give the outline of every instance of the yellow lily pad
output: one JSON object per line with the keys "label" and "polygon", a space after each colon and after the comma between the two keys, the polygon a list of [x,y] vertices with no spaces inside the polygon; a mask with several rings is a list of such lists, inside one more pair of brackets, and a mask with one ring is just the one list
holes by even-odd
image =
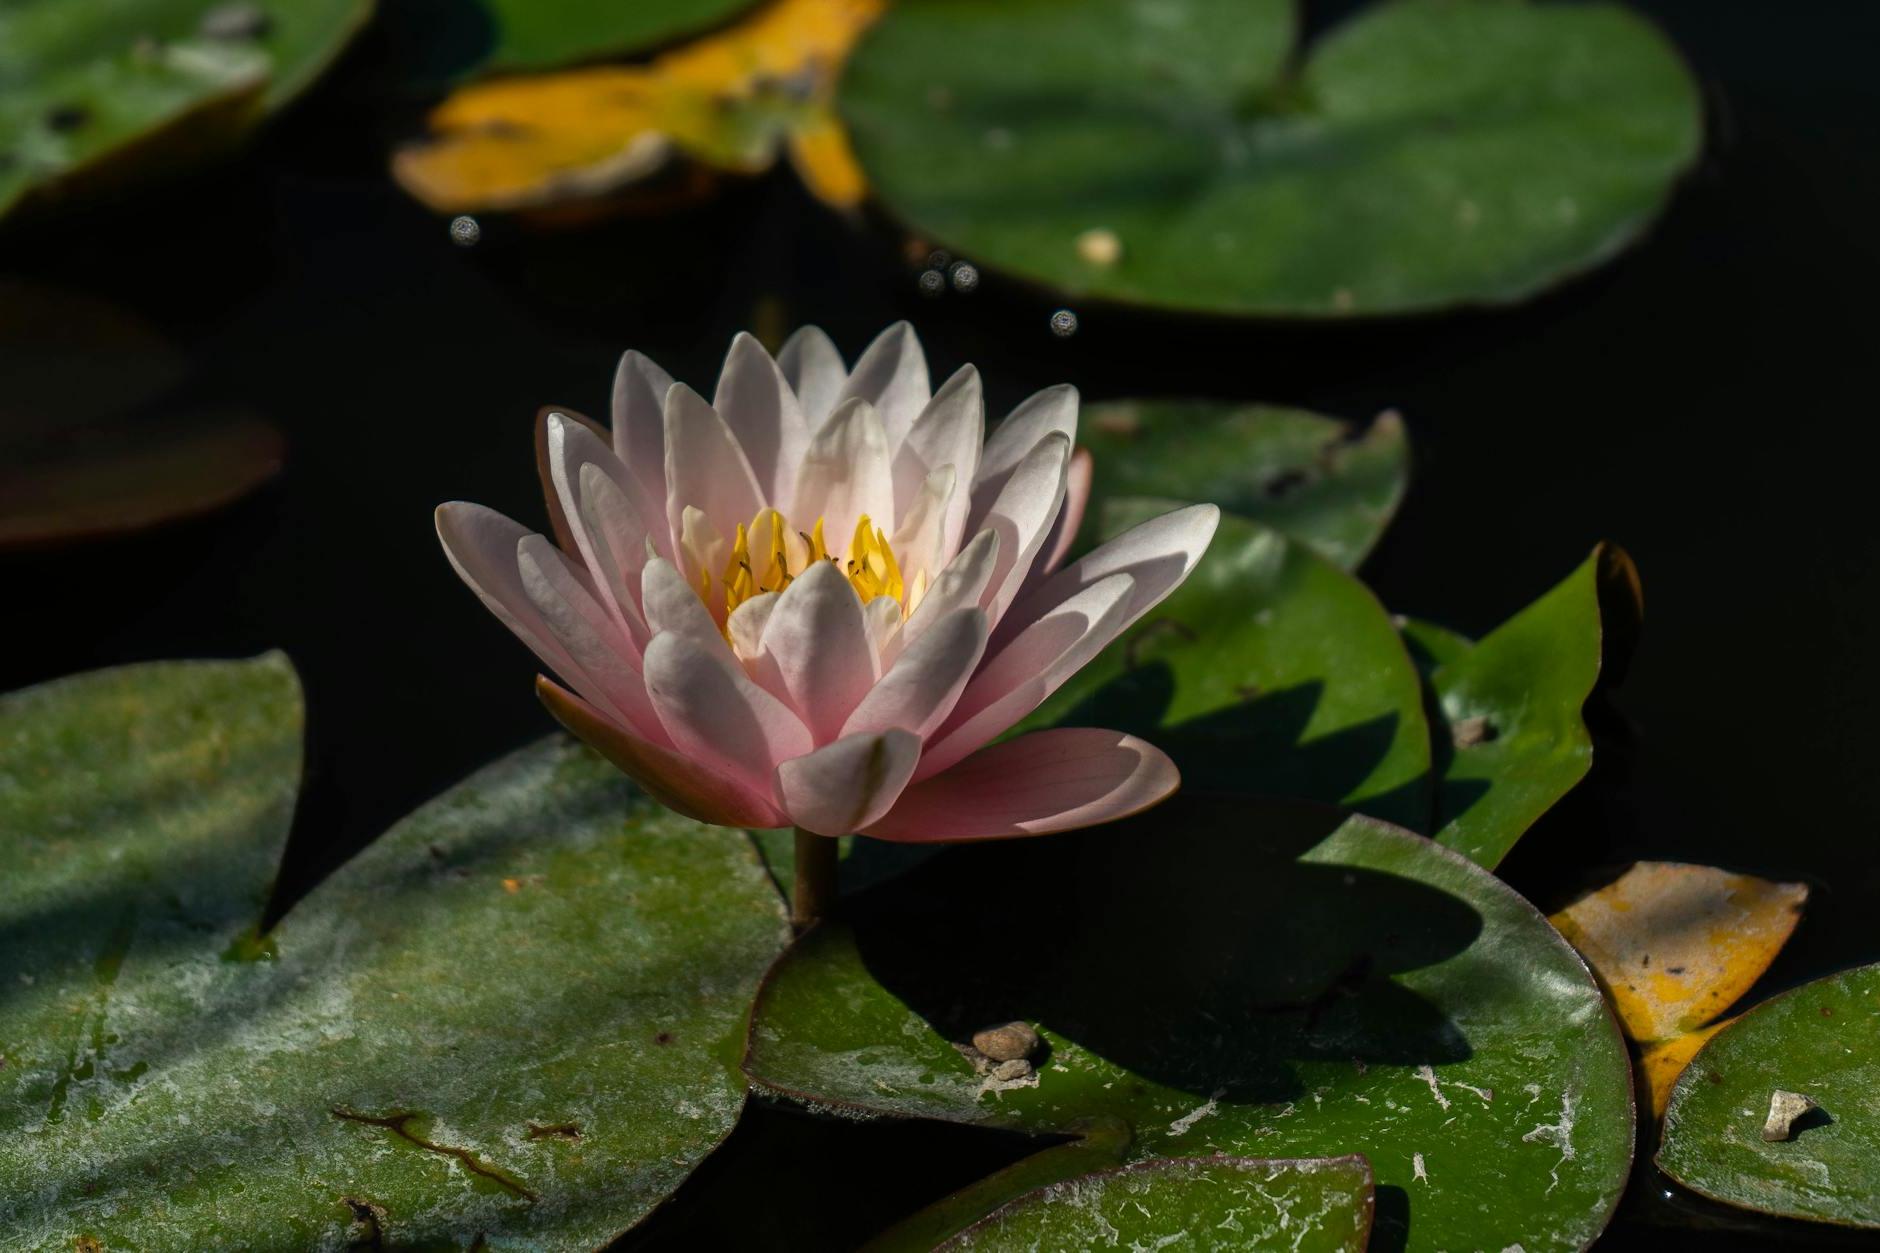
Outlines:
{"label": "yellow lily pad", "polygon": [[1654,1118],[1662,1118],[1668,1105],[1672,1090],[1681,1074],[1702,1047],[1719,1031],[1737,1019],[1729,1018],[1670,1039],[1644,1046],[1640,1052],[1639,1067]]}
{"label": "yellow lily pad", "polygon": [[835,78],[858,34],[879,15],[886,0],[779,0],[737,24],[639,66],[595,66],[466,86],[449,96],[428,118],[430,135],[395,152],[392,173],[406,191],[439,213],[549,209],[613,197],[643,184],[679,157],[730,173],[761,174],[786,151],[813,192],[842,208],[858,204],[866,188],[831,105]]}
{"label": "yellow lily pad", "polygon": [[1793,933],[1808,891],[1799,883],[1779,883],[1709,867],[1677,863],[1638,862],[1618,879],[1575,902],[1550,919],[1601,978],[1628,1036],[1643,1043],[1671,1040],[1711,1023],[1755,983]]}

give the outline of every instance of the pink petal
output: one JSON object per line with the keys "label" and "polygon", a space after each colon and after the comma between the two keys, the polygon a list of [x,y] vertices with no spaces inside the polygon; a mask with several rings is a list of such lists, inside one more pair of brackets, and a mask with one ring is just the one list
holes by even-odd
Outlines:
{"label": "pink petal", "polygon": [[898,448],[931,396],[927,363],[912,325],[902,320],[887,328],[872,342],[857,361],[841,393],[841,400],[866,399],[880,416],[890,451]]}
{"label": "pink petal", "polygon": [[971,493],[972,509],[966,526],[970,533],[982,528],[983,518],[1015,469],[1039,443],[1057,433],[1074,444],[1079,402],[1078,390],[1066,383],[1042,390],[1020,404],[991,434],[986,443]]}
{"label": "pink petal", "polygon": [[910,646],[931,626],[959,609],[979,605],[998,562],[1001,543],[996,531],[986,530],[976,535],[947,566],[933,583],[884,654],[884,660],[891,660],[898,650]]}
{"label": "pink petal", "polygon": [[607,438],[606,430],[591,419],[572,410],[545,405],[537,411],[534,432],[534,437],[538,477],[546,503],[551,532],[557,545],[570,552],[575,551],[575,542],[569,519],[561,503],[554,479],[550,445],[550,421],[564,421],[582,426],[604,443]]}
{"label": "pink petal", "polygon": [[769,502],[787,516],[798,467],[810,436],[798,399],[775,362],[755,338],[741,331],[733,340],[720,375],[712,406],[723,417],[748,459],[758,483]]}
{"label": "pink petal", "polygon": [[946,381],[918,417],[894,457],[896,507],[904,516],[931,473],[945,466],[954,467],[957,487],[947,506],[942,527],[941,565],[952,558],[964,537],[984,436],[984,416],[981,380],[975,368],[967,364]]}
{"label": "pink petal", "polygon": [[632,489],[629,494],[636,511],[649,528],[656,551],[670,559],[673,555],[671,535],[658,522],[666,517],[667,491],[664,418],[666,397],[674,383],[670,375],[638,351],[629,351],[622,357],[615,375],[612,396],[612,436],[615,452],[629,472]]}
{"label": "pink petal", "polygon": [[868,515],[874,525],[885,531],[891,530],[894,505],[893,486],[888,440],[875,409],[866,400],[846,399],[812,437],[804,458],[793,499],[794,525],[807,530],[819,516],[824,521],[826,541],[831,554],[845,555],[859,517]]}
{"label": "pink petal", "polygon": [[880,819],[893,806],[912,774],[920,753],[920,742],[917,736],[896,729],[845,737],[807,755],[782,763],[776,770],[775,793],[790,821],[811,832],[832,837],[850,834]]}
{"label": "pink petal", "polygon": [[984,652],[988,627],[984,611],[970,607],[958,609],[938,622],[902,651],[891,667],[860,702],[841,729],[843,736],[900,728],[924,739],[940,726],[955,705]]}
{"label": "pink petal", "polygon": [[753,682],[723,649],[715,652],[681,635],[666,632],[653,638],[644,657],[647,690],[676,749],[713,773],[734,777],[760,795],[768,795],[776,764],[809,753],[815,746],[799,718],[785,704]]}
{"label": "pink petal", "polygon": [[1022,587],[1046,537],[1050,523],[1062,506],[1070,448],[1068,437],[1054,432],[1030,451],[1009,476],[985,518],[984,527],[1000,534],[999,558],[981,601],[996,625]]}
{"label": "pink petal", "polygon": [[536,689],[542,702],[566,729],[600,753],[659,802],[692,819],[717,825],[769,828],[785,825],[786,818],[769,800],[736,779],[713,773],[681,754],[639,738],[578,697],[544,677],[538,676]]}
{"label": "pink petal", "polygon": [[598,685],[608,700],[603,709],[617,713],[636,735],[663,745],[669,742],[649,699],[639,672],[639,652],[630,645],[620,627],[583,584],[572,561],[540,536],[530,535],[519,542],[516,561],[524,589],[560,643],[580,669],[578,673]]}
{"label": "pink petal", "polygon": [[1065,501],[1042,548],[1042,557],[1033,568],[1032,577],[1040,579],[1057,569],[1067,556],[1082,526],[1093,484],[1094,460],[1088,449],[1076,449],[1067,468]]}
{"label": "pink petal", "polygon": [[[721,416],[689,387],[676,383],[668,393],[665,405],[665,473],[668,489],[663,511],[676,546],[683,536],[683,514],[687,507],[699,509],[722,534],[730,537],[738,524],[748,524],[765,505],[767,500],[735,435]],[[716,581],[722,574],[721,570],[706,571]]]}
{"label": "pink petal", "polygon": [[618,483],[594,463],[581,466],[579,508],[583,528],[636,651],[642,652],[652,633],[647,626],[641,606],[641,580],[649,549],[646,527]]}
{"label": "pink petal", "polygon": [[626,493],[630,476],[611,449],[590,427],[556,411],[545,418],[547,459],[556,499],[553,506],[563,515],[572,542],[566,550],[580,554],[593,584],[601,593],[601,603],[624,632],[630,635],[629,616],[639,618],[636,598],[617,594],[623,571],[612,555],[616,549],[644,551],[645,537],[643,526],[635,533],[595,534],[589,523],[584,484],[594,485],[597,476],[611,485],[614,525],[621,532],[635,532],[632,507]]}
{"label": "pink petal", "polygon": [[885,818],[865,828],[863,834],[884,840],[910,842],[969,841],[1041,835],[1114,821],[1145,810],[1170,796],[1179,787],[1179,771],[1159,749],[1130,735],[1096,728],[1063,728],[1035,732],[981,750],[948,770],[907,788]]}
{"label": "pink petal", "polygon": [[673,565],[660,557],[648,561],[642,575],[642,594],[645,613],[650,630],[655,634],[669,633],[681,635],[709,649],[728,646],[716,622],[699,597],[697,589],[689,584]]}
{"label": "pink petal", "polygon": [[925,751],[920,769],[923,778],[947,768],[1006,730],[1029,713],[1112,640],[1121,629],[1135,587],[1130,574],[1119,573],[1081,591],[1026,628],[979,668],[943,727]]}
{"label": "pink petal", "polygon": [[797,397],[808,428],[812,433],[827,418],[839,400],[848,376],[842,357],[829,337],[817,326],[804,326],[793,333],[783,345],[777,357],[778,366]]}
{"label": "pink petal", "polygon": [[782,592],[764,627],[760,648],[773,661],[789,699],[818,744],[835,740],[845,720],[878,678],[876,654],[869,640],[862,604],[848,578],[832,562],[817,561]]}
{"label": "pink petal", "polygon": [[956,496],[956,474],[953,466],[945,465],[934,471],[921,486],[911,505],[904,510],[899,526],[892,534],[891,545],[903,577],[910,589],[922,575],[930,582],[938,576],[952,552],[943,535],[947,515]]}
{"label": "pink petal", "polygon": [[1205,552],[1218,524],[1220,512],[1212,503],[1188,506],[1139,524],[1053,575],[1015,604],[1005,620],[995,625],[993,648],[995,653],[1005,639],[1088,587],[1120,573],[1128,573],[1135,579],[1135,591],[1120,630],[1128,627],[1185,581]]}

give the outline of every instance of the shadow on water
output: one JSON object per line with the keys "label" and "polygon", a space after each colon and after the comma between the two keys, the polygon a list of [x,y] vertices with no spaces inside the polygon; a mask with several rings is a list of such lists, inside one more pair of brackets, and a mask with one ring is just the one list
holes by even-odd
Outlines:
{"label": "shadow on water", "polygon": [[1439,962],[1466,949],[1481,931],[1481,916],[1461,899],[1411,880],[1362,868],[1301,860],[1345,821],[1339,810],[1304,804],[1249,805],[1236,797],[1193,795],[1173,800],[1150,821],[1135,820],[1061,840],[1025,841],[960,850],[854,901],[851,911],[863,960],[883,985],[951,1039],[964,1039],[985,1023],[1015,1019],[1040,1022],[1103,1057],[1160,1084],[1206,1097],[1220,1089],[1235,1102],[1280,1102],[1302,1095],[1296,1062],[1353,1059],[1399,1065],[1452,1063],[1471,1055],[1464,1034],[1434,1006],[1390,977]]}

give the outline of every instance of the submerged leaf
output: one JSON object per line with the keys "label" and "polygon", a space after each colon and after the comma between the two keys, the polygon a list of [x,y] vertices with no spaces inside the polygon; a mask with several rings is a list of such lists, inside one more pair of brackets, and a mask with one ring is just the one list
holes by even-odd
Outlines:
{"label": "submerged leaf", "polygon": [[1520,300],[1607,259],[1648,227],[1700,152],[1700,94],[1678,54],[1626,5],[1465,0],[1396,0],[1368,5],[1302,51],[1289,0],[1085,0],[1070,19],[1060,0],[901,0],[863,43],[842,85],[841,104],[866,175],[884,203],[918,233],[979,262],[1078,297],[1221,313],[1294,316],[1378,314]]}
{"label": "submerged leaf", "polygon": [[1402,501],[1409,479],[1409,450],[1401,417],[1388,411],[1364,428],[1303,410],[1197,401],[1120,401],[1089,407],[1080,426],[1080,442],[1093,453],[1092,521],[1106,498],[1128,496],[1206,501],[1279,530],[1348,570],[1357,568],[1382,534]]}
{"label": "submerged leaf", "polygon": [[661,56],[644,66],[592,66],[533,77],[504,79],[461,88],[431,113],[429,138],[402,147],[393,159],[393,174],[407,191],[438,212],[540,209],[599,199],[622,191],[664,169],[675,153],[717,169],[749,174],[766,170],[786,146],[813,191],[843,208],[858,203],[864,186],[829,111],[834,78],[858,33],[879,14],[884,0],[780,0],[734,26]]}
{"label": "submerged leaf", "polygon": [[[1631,1080],[1622,1041],[1586,968],[1542,917],[1491,874],[1420,836],[1327,809],[1184,793],[1145,817],[1060,839],[956,849],[848,904],[848,916],[804,934],[768,975],[754,1007],[744,1066],[757,1083],[812,1105],[1058,1133],[1090,1117],[1122,1118],[1134,1131],[1131,1159],[1201,1154],[1323,1156],[1361,1146],[1398,1205],[1379,1217],[1382,1248],[1580,1248],[1598,1233],[1624,1185],[1632,1152]],[[1017,1020],[1035,1025],[1044,1042],[1026,1072],[980,1073],[959,1048],[984,1026]],[[970,925],[961,925],[958,900],[974,901]]]}
{"label": "submerged leaf", "polygon": [[1286,1248],[1297,1253],[1361,1253],[1368,1245],[1374,1206],[1372,1173],[1363,1156],[1310,1159],[1262,1159],[1227,1157],[1150,1160],[1050,1185],[1013,1201],[939,1248],[950,1253],[1021,1253],[1048,1248],[1128,1247],[1132,1249]]}
{"label": "submerged leaf", "polygon": [[114,1248],[597,1247],[654,1208],[731,1129],[745,1100],[735,1049],[752,989],[788,934],[780,901],[745,838],[660,811],[587,751],[559,736],[491,766],[410,816],[311,893],[265,938],[251,931],[283,840],[298,769],[299,705],[291,671],[278,655],[257,662],[148,665],[55,683],[0,700],[0,824],[9,871],[0,888],[0,1227],[46,1245]]}
{"label": "submerged leaf", "polygon": [[[1823,978],[1758,1005],[1720,1028],[1681,1075],[1670,1098],[1657,1165],[1679,1183],[1715,1200],[1768,1214],[1880,1230],[1880,1047],[1880,965],[1868,965]],[[1792,1122],[1779,1117],[1770,1138],[1763,1133],[1778,1105],[1804,1105],[1809,1100],[1818,1108]]]}

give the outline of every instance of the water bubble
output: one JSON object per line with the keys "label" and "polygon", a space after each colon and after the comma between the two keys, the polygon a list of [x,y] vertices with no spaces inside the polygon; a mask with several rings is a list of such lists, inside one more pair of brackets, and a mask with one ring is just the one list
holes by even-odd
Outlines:
{"label": "water bubble", "polygon": [[943,249],[937,249],[930,252],[926,260],[927,268],[944,271],[951,263],[953,258],[951,253]]}
{"label": "water bubble", "polygon": [[482,232],[480,224],[475,217],[465,214],[453,218],[449,225],[449,232],[452,242],[461,247],[471,247],[480,242]]}
{"label": "water bubble", "polygon": [[917,281],[919,290],[922,295],[929,297],[937,297],[944,293],[946,282],[946,276],[938,269],[929,269],[922,272]]}
{"label": "water bubble", "polygon": [[1051,333],[1060,338],[1068,338],[1076,334],[1079,327],[1079,318],[1071,309],[1060,309],[1051,315],[1049,323]]}
{"label": "water bubble", "polygon": [[969,294],[977,289],[980,281],[980,274],[976,267],[969,262],[961,261],[953,264],[948,272],[953,289],[962,294]]}

